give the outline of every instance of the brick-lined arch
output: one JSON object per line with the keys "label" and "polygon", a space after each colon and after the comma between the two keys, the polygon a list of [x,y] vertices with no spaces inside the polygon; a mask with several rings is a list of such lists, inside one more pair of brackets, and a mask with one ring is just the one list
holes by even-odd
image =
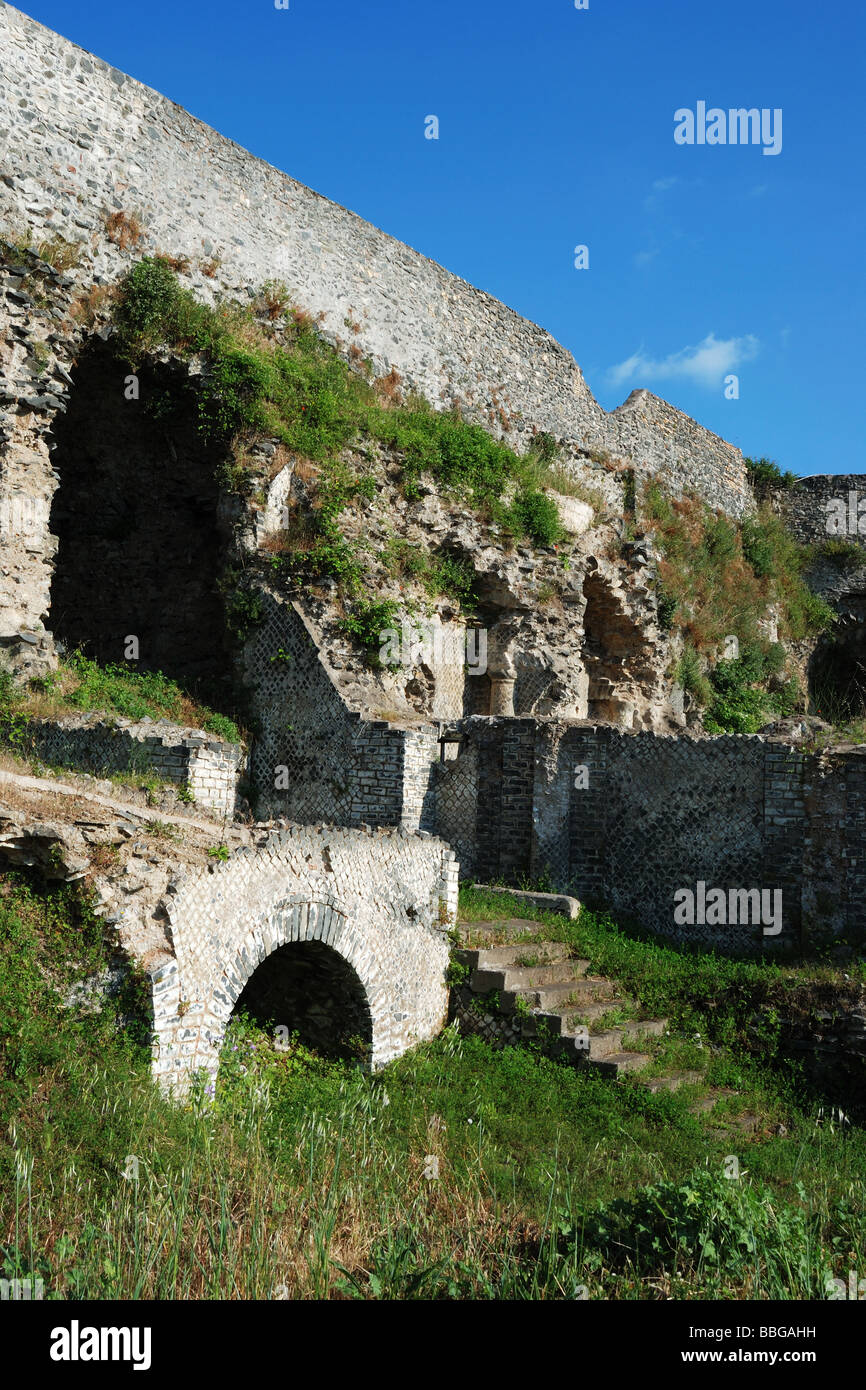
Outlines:
{"label": "brick-lined arch", "polygon": [[[258,981],[261,1008],[279,1007],[281,987],[285,989],[286,1022],[291,1028],[293,1011],[303,1027],[306,997],[298,994],[298,974],[305,969],[334,990],[335,1017],[357,1021],[377,1068],[439,1031],[447,1015],[448,922],[457,914],[457,862],[442,840],[392,829],[368,830],[294,825],[269,832],[256,849],[245,847],[227,861],[182,873],[170,886],[157,911],[170,953],[162,952],[150,972],[153,995],[154,1074],[163,1084],[183,1091],[196,1071],[215,1077],[227,1026],[241,995],[259,967],[278,951],[284,959]],[[306,1018],[327,1047],[330,1043],[324,1011],[312,1008]],[[286,949],[295,943],[308,946],[294,962]],[[337,1028],[336,1041],[346,1042]]]}
{"label": "brick-lined arch", "polygon": [[317,942],[330,948],[354,974],[363,992],[370,1023],[373,1063],[387,1053],[389,1034],[385,972],[368,941],[363,941],[348,909],[327,896],[302,900],[291,898],[276,904],[265,917],[255,923],[225,969],[214,991],[212,1014],[223,1022],[219,1045],[234,1009],[243,991],[256,972],[277,950],[286,945]]}
{"label": "brick-lined arch", "polygon": [[389,1000],[389,973],[368,933],[364,933],[350,907],[327,893],[282,895],[267,911],[240,923],[216,964],[204,996],[184,1009],[176,963],[162,967],[153,978],[155,1069],[169,1084],[185,1086],[194,1071],[215,1076],[219,1065],[219,1055],[230,1018],[241,994],[259,967],[284,945],[318,942],[335,952],[356,977],[362,991],[369,1017],[371,1046],[370,1064],[378,1067],[394,1055]]}

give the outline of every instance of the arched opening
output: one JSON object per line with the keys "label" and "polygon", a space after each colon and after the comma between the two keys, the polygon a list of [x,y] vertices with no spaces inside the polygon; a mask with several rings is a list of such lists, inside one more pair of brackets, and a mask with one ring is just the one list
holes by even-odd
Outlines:
{"label": "arched opening", "polygon": [[234,1014],[244,1013],[260,1026],[272,1032],[285,1027],[290,1035],[297,1034],[301,1043],[324,1057],[363,1061],[370,1060],[373,1040],[373,1025],[364,987],[354,970],[337,951],[319,941],[287,943],[270,954],[253,973],[235,1004]]}
{"label": "arched opening", "polygon": [[128,660],[127,638],[138,638],[138,669],[164,672],[200,698],[230,713],[232,686],[226,645],[223,601],[215,583],[224,564],[224,541],[218,519],[219,491],[215,468],[221,453],[205,444],[197,429],[197,416],[182,364],[145,362],[137,369],[138,399],[126,399],[129,367],[97,339],[78,358],[66,412],[55,423],[53,462],[59,477],[49,524],[58,541],[48,624],[56,638],[69,649],[79,646],[100,664]]}
{"label": "arched opening", "polygon": [[866,597],[846,599],[846,607],[833,631],[820,639],[810,660],[808,674],[810,696],[813,711],[834,724],[862,718],[866,712]]}
{"label": "arched opening", "polygon": [[607,581],[595,572],[588,572],[582,589],[586,602],[583,620],[584,636],[582,655],[588,681],[587,696],[587,717],[631,727],[634,719],[640,682],[650,671],[649,654],[640,630],[624,608],[621,600]]}

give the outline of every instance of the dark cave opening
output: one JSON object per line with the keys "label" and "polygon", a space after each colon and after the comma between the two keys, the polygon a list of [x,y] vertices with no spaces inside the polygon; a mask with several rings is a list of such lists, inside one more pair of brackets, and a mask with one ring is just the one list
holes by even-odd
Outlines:
{"label": "dark cave opening", "polygon": [[834,724],[862,718],[866,713],[866,596],[849,597],[834,630],[820,639],[811,657],[808,672],[809,692],[814,713]]}
{"label": "dark cave opening", "polygon": [[[165,672],[191,694],[230,714],[234,705],[231,666],[226,642],[223,600],[215,583],[224,565],[225,542],[218,520],[219,492],[215,467],[223,454],[205,443],[198,432],[194,398],[186,391],[185,371],[179,364],[146,362],[137,369],[139,399],[126,399],[126,381],[132,369],[97,340],[81,354],[74,372],[67,413],[54,426],[52,462],[60,478],[52,505],[50,526],[58,541],[48,624],[57,639],[69,650],[79,647],[100,665],[128,660],[128,638],[138,638],[138,670]],[[159,415],[151,409],[156,402],[164,408]]]}
{"label": "dark cave opening", "polygon": [[286,944],[275,951],[254,971],[237,1001],[234,1012],[246,1014],[253,1022],[270,1031],[284,1027],[290,1036],[297,1033],[300,1043],[324,1057],[359,1061],[368,1060],[372,1047],[372,1021],[364,988],[352,967],[334,949],[321,942],[311,941]]}
{"label": "dark cave opening", "polygon": [[584,636],[582,655],[588,677],[588,717],[616,721],[623,696],[636,687],[636,682],[646,663],[646,642],[640,630],[624,609],[622,602],[604,578],[591,571],[586,574],[583,589],[586,605],[583,618]]}

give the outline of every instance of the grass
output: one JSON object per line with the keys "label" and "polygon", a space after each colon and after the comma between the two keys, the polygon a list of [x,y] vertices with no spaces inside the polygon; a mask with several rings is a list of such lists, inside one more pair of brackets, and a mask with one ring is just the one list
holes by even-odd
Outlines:
{"label": "grass", "polygon": [[382,556],[385,564],[392,576],[417,579],[431,599],[446,595],[470,610],[477,601],[475,591],[476,575],[470,563],[453,554],[431,552],[401,537],[391,537]]}
{"label": "grass", "polygon": [[242,742],[242,734],[235,722],[192,699],[179,685],[160,672],[138,671],[132,667],[113,664],[102,667],[76,651],[55,672],[30,681],[26,688],[15,687],[9,678],[0,681],[0,725],[20,743],[26,732],[26,721],[31,718],[52,719],[83,711],[118,715],[134,720],[167,718],[173,722],[202,729],[230,742]]}
{"label": "grass", "polygon": [[[110,1001],[94,1016],[63,1008],[57,994],[110,959],[110,945],[78,889],[41,890],[22,874],[9,874],[0,881],[0,1253],[4,1277],[43,1276],[48,1296],[72,1298],[614,1299],[826,1297],[826,1280],[862,1266],[866,1236],[862,1200],[866,1153],[862,1130],[815,1109],[785,1077],[730,1047],[703,1054],[715,1084],[738,1088],[719,1118],[727,1124],[746,1106],[767,1121],[783,1119],[785,1134],[748,1136],[690,1113],[691,1094],[650,1093],[635,1080],[614,1084],[556,1063],[529,1049],[490,1050],[482,1041],[446,1032],[373,1076],[346,1063],[324,1062],[294,1041],[278,1049],[271,1034],[240,1017],[231,1024],[215,1097],[199,1090],[183,1106],[170,1104],[150,1081],[139,1005],[129,998]],[[675,1004],[696,957],[681,962],[620,934],[619,963],[645,975],[660,996],[667,975]],[[573,923],[538,919],[540,932],[576,932],[598,958],[617,954],[615,927],[597,917]],[[464,895],[464,912],[494,911],[494,898]],[[739,1153],[742,1175],[735,1183],[724,1176],[726,1158]],[[674,1039],[686,1061],[697,1045]]]}
{"label": "grass", "polygon": [[659,568],[662,591],[673,603],[674,623],[699,653],[719,648],[727,636],[735,634],[743,646],[760,642],[759,624],[772,604],[779,612],[780,635],[796,640],[825,629],[833,619],[829,607],[809,591],[801,576],[809,560],[809,551],[797,543],[767,507],[740,523],[714,512],[697,498],[671,499],[656,480],[646,487],[641,504],[642,525],[655,534],[661,557]]}
{"label": "grass", "polygon": [[14,260],[24,257],[35,256],[61,273],[77,266],[81,258],[83,243],[70,242],[58,234],[38,242],[33,242],[33,230],[29,228],[23,230],[11,230],[0,237],[0,264],[12,264]]}
{"label": "grass", "polygon": [[[121,347],[133,365],[160,346],[182,353],[205,355],[209,369],[200,387],[197,405],[201,432],[207,437],[231,438],[242,432],[265,432],[308,460],[332,464],[343,449],[365,437],[403,455],[404,484],[410,491],[422,472],[430,473],[448,490],[492,511],[537,544],[548,545],[561,535],[555,504],[541,491],[557,473],[540,463],[539,452],[550,453],[542,443],[522,458],[478,427],[452,414],[437,413],[417,395],[404,405],[383,405],[388,395],[360,369],[353,369],[321,339],[311,316],[290,306],[286,287],[271,281],[261,288],[258,306],[265,319],[287,318],[287,328],[279,340],[253,311],[227,302],[212,310],[181,287],[169,263],[144,257],[121,282],[115,312]],[[514,494],[508,504],[502,500],[506,492]]]}

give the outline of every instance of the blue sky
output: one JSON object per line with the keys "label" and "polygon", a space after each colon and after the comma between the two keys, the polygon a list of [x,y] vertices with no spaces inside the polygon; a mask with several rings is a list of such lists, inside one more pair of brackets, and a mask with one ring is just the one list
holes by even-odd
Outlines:
{"label": "blue sky", "polygon": [[[863,85],[866,20],[860,0],[821,6],[810,0],[590,0],[586,11],[567,0],[293,0],[285,11],[266,0],[118,4],[116,0],[29,0],[25,12],[176,101],[248,149],[396,236],[541,324],[573,352],[599,402],[610,410],[636,386],[646,386],[753,455],[767,455],[795,473],[865,472],[863,130],[858,101]],[[720,108],[782,109],[782,152],[766,156],[760,145],[676,145],[673,113],[701,102]],[[739,377],[739,399],[725,399],[723,379],[731,371]],[[424,139],[425,116],[439,116],[439,140]],[[589,269],[574,269],[574,247],[589,247]]]}

